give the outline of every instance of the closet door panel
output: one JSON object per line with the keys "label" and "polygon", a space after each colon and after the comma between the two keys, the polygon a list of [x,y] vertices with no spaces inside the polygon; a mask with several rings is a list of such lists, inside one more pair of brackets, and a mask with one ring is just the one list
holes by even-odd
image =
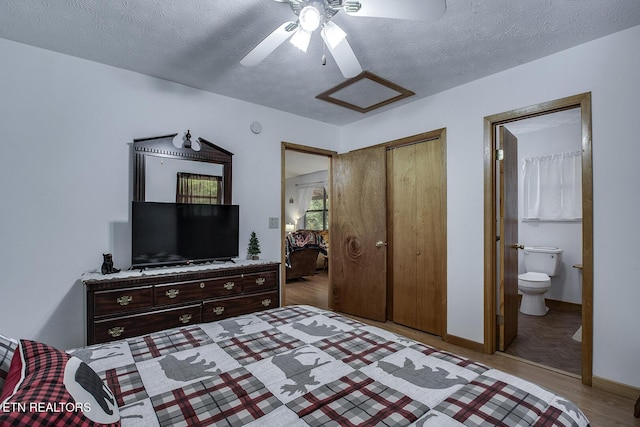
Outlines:
{"label": "closet door panel", "polygon": [[416,328],[438,335],[443,335],[444,303],[444,285],[446,281],[446,210],[444,194],[446,186],[443,162],[443,142],[439,139],[416,145],[416,161],[419,166],[416,169],[417,215],[418,221],[416,271],[417,285],[416,301],[418,308]]}
{"label": "closet door panel", "polygon": [[420,225],[417,216],[416,177],[415,144],[394,149],[388,152],[390,167],[389,181],[391,190],[390,205],[391,218],[390,223],[392,242],[391,246],[393,263],[393,320],[398,323],[412,327],[417,327],[417,307],[416,300],[417,289],[416,272],[417,234]]}
{"label": "closet door panel", "polygon": [[391,232],[393,318],[395,322],[441,336],[445,333],[446,299],[446,178],[444,143],[440,138],[404,146],[395,147],[388,152],[390,170],[388,176],[390,187],[390,219],[389,224]]}

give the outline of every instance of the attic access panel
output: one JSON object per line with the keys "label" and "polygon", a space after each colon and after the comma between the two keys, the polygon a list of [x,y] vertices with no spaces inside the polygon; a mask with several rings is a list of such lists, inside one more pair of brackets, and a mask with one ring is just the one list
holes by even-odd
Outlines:
{"label": "attic access panel", "polygon": [[372,73],[364,70],[361,74],[342,83],[331,89],[316,96],[316,98],[350,109],[363,113],[371,111],[408,97],[415,95],[415,93]]}

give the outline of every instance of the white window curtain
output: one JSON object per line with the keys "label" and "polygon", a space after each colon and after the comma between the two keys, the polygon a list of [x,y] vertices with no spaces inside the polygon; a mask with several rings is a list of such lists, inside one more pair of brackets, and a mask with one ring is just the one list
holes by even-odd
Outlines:
{"label": "white window curtain", "polygon": [[578,220],[582,218],[581,157],[581,151],[562,153],[524,159],[523,166],[523,220]]}
{"label": "white window curtain", "polygon": [[297,200],[296,209],[297,213],[295,218],[297,227],[297,221],[304,216],[310,205],[316,186],[317,185],[300,185],[297,189]]}

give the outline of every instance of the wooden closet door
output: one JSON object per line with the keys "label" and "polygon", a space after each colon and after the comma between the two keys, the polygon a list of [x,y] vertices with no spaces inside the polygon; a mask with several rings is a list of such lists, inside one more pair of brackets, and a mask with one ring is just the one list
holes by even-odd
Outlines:
{"label": "wooden closet door", "polygon": [[416,153],[415,145],[409,145],[388,151],[389,208],[390,249],[392,260],[391,265],[393,313],[392,318],[394,322],[413,327],[417,327],[417,306],[416,302],[417,290],[416,254],[418,249],[417,238],[419,225],[417,221],[416,161],[415,157]]}
{"label": "wooden closet door", "polygon": [[393,321],[437,335],[443,335],[446,309],[446,179],[444,145],[441,139],[436,139],[391,149],[388,153],[391,213],[390,225],[392,240],[392,251]]}

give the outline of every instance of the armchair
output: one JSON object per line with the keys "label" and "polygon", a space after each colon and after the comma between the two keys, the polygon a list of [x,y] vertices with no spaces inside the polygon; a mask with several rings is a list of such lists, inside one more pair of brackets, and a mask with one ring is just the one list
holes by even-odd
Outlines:
{"label": "armchair", "polygon": [[289,280],[315,274],[316,267],[319,254],[326,254],[326,247],[322,237],[318,232],[307,230],[302,230],[291,233],[286,236],[286,280]]}

